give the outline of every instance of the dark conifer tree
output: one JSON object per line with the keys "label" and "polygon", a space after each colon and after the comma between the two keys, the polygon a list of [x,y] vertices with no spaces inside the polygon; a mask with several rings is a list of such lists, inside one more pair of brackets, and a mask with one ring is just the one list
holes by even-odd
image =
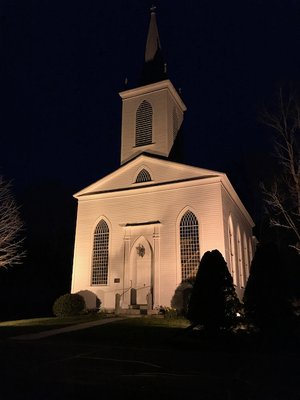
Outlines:
{"label": "dark conifer tree", "polygon": [[300,297],[298,281],[300,277],[300,257],[296,249],[290,246],[281,237],[281,240],[275,240],[271,237],[259,244],[251,264],[250,275],[246,286],[243,300],[245,310],[246,318],[263,331],[275,334],[289,330],[293,326],[296,321],[292,301]]}
{"label": "dark conifer tree", "polygon": [[217,331],[222,328],[229,329],[237,323],[237,312],[240,311],[241,304],[236,294],[231,274],[230,274],[226,263],[221,253],[217,250],[205,252],[200,262],[189,304],[187,316],[193,326],[202,325],[208,331]]}

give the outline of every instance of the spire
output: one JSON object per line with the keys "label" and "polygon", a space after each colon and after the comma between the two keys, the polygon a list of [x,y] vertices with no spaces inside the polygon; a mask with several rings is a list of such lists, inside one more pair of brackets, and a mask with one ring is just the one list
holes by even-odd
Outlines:
{"label": "spire", "polygon": [[150,21],[147,39],[146,44],[145,55],[145,59],[140,84],[144,85],[156,82],[167,79],[166,66],[163,59],[160,40],[159,37],[156,19],[155,6],[152,6],[150,10],[151,12]]}
{"label": "spire", "polygon": [[149,62],[153,60],[155,57],[157,51],[161,51],[161,45],[157,26],[155,10],[157,8],[153,5],[150,10],[151,10],[150,24],[149,27],[146,45],[145,54],[145,62]]}

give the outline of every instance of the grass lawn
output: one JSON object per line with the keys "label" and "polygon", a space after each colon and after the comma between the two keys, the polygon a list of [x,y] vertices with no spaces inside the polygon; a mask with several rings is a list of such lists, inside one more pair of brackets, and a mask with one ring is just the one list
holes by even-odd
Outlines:
{"label": "grass lawn", "polygon": [[[261,352],[277,350],[299,352],[300,339],[299,335],[289,338],[285,337],[263,338],[243,332],[238,334],[220,333],[215,337],[208,336],[202,331],[190,331],[185,329],[190,325],[185,318],[159,318],[155,316],[142,316],[138,318],[125,318],[121,315],[119,319],[110,323],[76,331],[51,336],[51,341],[59,343],[68,342],[78,343],[83,342],[97,345],[139,347],[152,347],[175,347],[179,349],[190,351],[235,352]],[[49,330],[107,318],[116,317],[112,314],[99,313],[63,318],[52,317],[0,322],[0,339],[4,340],[10,337]]]}
{"label": "grass lawn", "polygon": [[100,313],[96,314],[91,314],[61,318],[55,317],[50,317],[27,319],[18,320],[10,321],[6,321],[0,322],[0,338],[6,338],[12,336],[38,332],[46,330],[59,328],[71,325],[76,325],[82,323],[103,319],[107,315]]}
{"label": "grass lawn", "polygon": [[[117,344],[122,343],[141,345],[144,343],[153,344],[166,340],[170,337],[175,336],[190,324],[186,319],[176,318],[174,319],[145,316],[140,318],[132,318],[124,319],[120,316],[120,320],[110,324],[97,326],[92,328],[82,330],[53,336],[53,340],[69,340],[72,334],[72,340],[80,340],[101,341],[101,343]],[[85,315],[61,318],[53,317],[26,319],[0,322],[0,339],[6,339],[10,337],[26,334],[41,332],[47,330],[55,329],[87,322],[100,320],[104,318],[116,317],[113,314],[97,313]]]}
{"label": "grass lawn", "polygon": [[154,316],[145,316],[138,318],[131,318],[121,319],[112,323],[74,332],[67,333],[53,337],[52,340],[57,341],[67,341],[72,340],[73,344],[76,341],[80,342],[83,341],[90,343],[105,345],[116,345],[140,347],[152,347],[170,344],[176,336],[180,336],[189,325],[188,320],[181,318],[158,318]]}
{"label": "grass lawn", "polygon": [[300,340],[299,335],[293,336],[276,336],[266,337],[255,334],[249,334],[245,330],[235,334],[228,332],[220,332],[214,336],[209,335],[203,331],[199,330],[189,330],[185,329],[191,324],[185,318],[159,318],[152,316],[144,316],[139,318],[133,318],[121,319],[109,324],[96,326],[91,328],[54,336],[50,339],[57,343],[71,342],[76,343],[86,342],[95,345],[120,346],[136,348],[171,348],[182,351],[195,352],[203,352],[235,354],[239,353],[244,354],[282,352],[299,354],[299,348]]}

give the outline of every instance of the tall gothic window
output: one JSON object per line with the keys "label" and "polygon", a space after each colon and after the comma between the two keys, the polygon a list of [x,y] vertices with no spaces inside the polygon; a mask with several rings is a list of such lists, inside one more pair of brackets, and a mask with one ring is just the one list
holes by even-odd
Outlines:
{"label": "tall gothic window", "polygon": [[241,287],[244,287],[245,285],[245,281],[244,268],[243,261],[242,246],[242,242],[240,230],[239,225],[237,228],[237,263],[239,271],[239,282]]}
{"label": "tall gothic window", "polygon": [[136,183],[146,182],[151,181],[151,177],[149,172],[145,169],[142,169],[138,174],[136,178]]}
{"label": "tall gothic window", "polygon": [[236,263],[235,250],[234,235],[233,230],[233,226],[231,217],[229,217],[228,224],[228,240],[229,246],[230,266],[230,271],[233,278],[233,282],[236,286],[237,284]]}
{"label": "tall gothic window", "polygon": [[249,272],[250,274],[251,261],[252,263],[253,255],[253,250],[251,238],[249,236],[248,240],[248,244],[249,258]]}
{"label": "tall gothic window", "polygon": [[200,259],[199,240],[199,229],[198,222],[196,217],[191,211],[187,211],[181,219],[180,224],[180,249],[181,259],[182,281],[184,281],[188,279],[196,276],[197,271],[199,264]]}
{"label": "tall gothic window", "polygon": [[249,256],[247,240],[245,232],[244,231],[243,237],[243,241],[244,259],[244,265],[245,281],[249,275]]}
{"label": "tall gothic window", "polygon": [[102,219],[98,224],[95,230],[94,235],[93,251],[92,268],[92,285],[107,285],[108,277],[108,260],[109,238],[109,229],[107,223]]}
{"label": "tall gothic window", "polygon": [[136,113],[136,137],[135,146],[142,146],[147,145],[152,143],[152,120],[153,112],[151,104],[148,101],[144,100],[139,106]]}

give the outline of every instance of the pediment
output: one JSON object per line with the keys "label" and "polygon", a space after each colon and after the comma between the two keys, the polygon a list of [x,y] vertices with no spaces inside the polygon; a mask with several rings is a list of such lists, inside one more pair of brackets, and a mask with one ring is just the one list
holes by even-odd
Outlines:
{"label": "pediment", "polygon": [[106,192],[131,189],[152,185],[177,182],[195,179],[202,179],[226,175],[220,172],[196,167],[170,161],[166,159],[157,158],[156,156],[142,154],[133,160],[130,161],[113,172],[85,188],[74,195],[74,197],[78,198],[85,195],[89,195]]}

